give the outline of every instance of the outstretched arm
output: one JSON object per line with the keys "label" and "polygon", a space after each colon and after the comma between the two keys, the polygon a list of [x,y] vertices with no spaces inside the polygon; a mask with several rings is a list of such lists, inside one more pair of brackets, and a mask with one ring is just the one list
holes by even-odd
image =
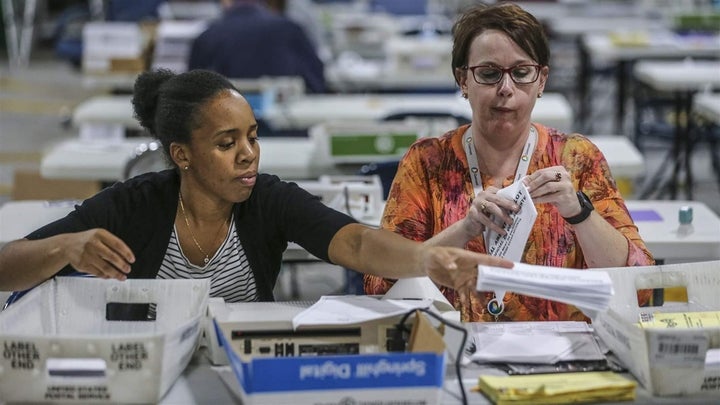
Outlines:
{"label": "outstretched arm", "polygon": [[32,287],[48,279],[69,264],[81,272],[92,274],[98,277],[125,280],[135,259],[131,250],[124,242],[106,230],[98,228],[81,232],[60,234],[43,239],[35,240],[20,239],[9,243],[0,250],[0,291],[24,290]]}
{"label": "outstretched arm", "polygon": [[507,268],[512,268],[513,262],[504,259],[453,247],[443,247],[412,241],[390,231],[382,229],[375,229],[359,224],[349,224],[340,229],[332,239],[329,249],[329,256],[333,263],[368,274],[390,278],[402,278],[428,276],[435,282],[459,290],[474,290],[477,276],[477,266],[481,264]]}

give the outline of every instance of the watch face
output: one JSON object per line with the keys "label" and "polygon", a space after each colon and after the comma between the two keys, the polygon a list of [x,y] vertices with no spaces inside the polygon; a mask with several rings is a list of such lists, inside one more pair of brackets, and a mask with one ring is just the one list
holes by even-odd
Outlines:
{"label": "watch face", "polygon": [[593,210],[594,208],[593,204],[592,203],[585,193],[580,191],[579,193],[578,191],[578,197],[583,210],[588,209]]}

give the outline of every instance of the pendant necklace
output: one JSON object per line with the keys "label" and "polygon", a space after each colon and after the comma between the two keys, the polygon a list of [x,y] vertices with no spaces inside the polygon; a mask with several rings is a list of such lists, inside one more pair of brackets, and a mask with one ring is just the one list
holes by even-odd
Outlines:
{"label": "pendant necklace", "polygon": [[[204,256],[203,261],[204,265],[207,265],[210,260],[209,254],[201,247],[192,230],[184,207],[183,197],[180,191],[179,196],[180,207],[187,227],[191,237],[194,243],[198,249]],[[217,235],[227,221],[226,219],[220,226],[220,227],[216,233]]]}
{"label": "pendant necklace", "polygon": [[[469,173],[473,188],[473,198],[483,191],[482,179],[480,174],[479,165],[472,134],[472,127],[468,127],[463,143],[469,167]],[[534,152],[537,142],[538,135],[535,127],[531,125],[526,144],[524,147],[518,163],[514,179],[513,181],[516,182],[526,175],[530,164],[530,158]],[[498,297],[498,293],[494,292],[493,297],[487,304],[487,312],[494,316],[496,322],[504,309],[503,297]],[[484,238],[487,252],[489,243],[487,236],[488,230],[484,230]]]}

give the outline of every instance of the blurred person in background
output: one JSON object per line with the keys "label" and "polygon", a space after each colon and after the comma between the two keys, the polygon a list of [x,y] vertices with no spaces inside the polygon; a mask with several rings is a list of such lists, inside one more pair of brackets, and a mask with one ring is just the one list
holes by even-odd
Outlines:
{"label": "blurred person in background", "polygon": [[323,63],[314,44],[309,38],[302,26],[284,15],[284,1],[270,0],[221,0],[224,14],[193,41],[188,63],[188,70],[209,69],[230,78],[258,78],[264,76],[301,76],[309,93],[326,93],[326,86]]}

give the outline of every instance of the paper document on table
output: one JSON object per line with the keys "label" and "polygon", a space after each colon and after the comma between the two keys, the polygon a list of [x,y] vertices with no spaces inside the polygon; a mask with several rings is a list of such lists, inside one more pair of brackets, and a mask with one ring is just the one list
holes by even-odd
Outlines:
{"label": "paper document on table", "polygon": [[[503,225],[504,230],[508,233],[501,235],[493,231],[488,231],[485,237],[487,251],[490,255],[503,257],[509,260],[516,261],[520,261],[531,230],[535,222],[537,215],[537,211],[533,203],[526,186],[520,180],[498,191],[497,194],[512,200],[521,207],[517,213],[509,214],[513,221],[510,225]],[[498,219],[496,223],[502,224]]]}
{"label": "paper document on table", "polygon": [[386,300],[391,299],[432,299],[435,308],[444,311],[450,311],[455,310],[453,306],[442,293],[435,283],[428,277],[417,277],[398,279],[388,291],[384,295],[382,299]]}
{"label": "paper document on table", "polygon": [[618,374],[611,372],[584,372],[582,373],[547,374],[525,376],[480,376],[478,389],[488,396],[495,405],[511,404],[517,405],[526,404],[554,404],[627,401],[635,399],[636,383]]}
{"label": "paper document on table", "polygon": [[611,279],[605,271],[570,269],[526,264],[516,262],[512,269],[501,268],[478,265],[478,278],[476,287],[478,291],[511,291],[515,293],[571,304],[579,308],[592,319],[599,312],[604,311],[608,308],[610,299],[614,292]]}
{"label": "paper document on table", "polygon": [[405,314],[415,309],[428,308],[433,304],[432,298],[424,299],[381,299],[369,296],[323,296],[313,305],[300,313],[293,318],[293,328],[296,329],[301,326],[318,325],[344,325],[353,324]]}
{"label": "paper document on table", "polygon": [[473,323],[468,329],[470,335],[467,346],[466,352],[471,360],[482,363],[514,363],[537,364],[554,364],[559,362],[578,361],[601,361],[605,358],[589,325],[585,322],[568,322],[523,322]]}

